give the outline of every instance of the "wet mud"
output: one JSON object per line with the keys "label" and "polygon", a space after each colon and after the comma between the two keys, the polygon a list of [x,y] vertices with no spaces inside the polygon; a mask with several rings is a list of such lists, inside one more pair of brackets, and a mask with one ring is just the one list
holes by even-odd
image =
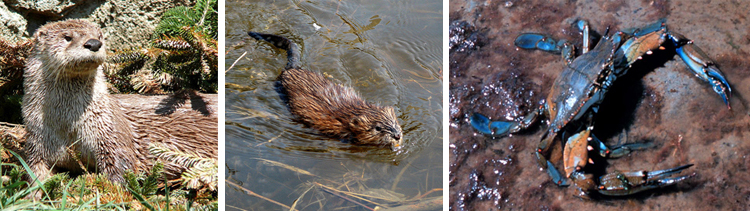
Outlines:
{"label": "wet mud", "polygon": [[[610,209],[643,210],[683,209],[692,210],[750,210],[750,142],[746,136],[750,134],[750,54],[750,21],[747,14],[750,4],[740,1],[560,1],[462,1],[450,0],[449,111],[450,119],[449,172],[450,210],[577,210]],[[692,40],[716,62],[733,87],[730,110],[708,85],[697,79],[670,48],[646,57],[632,67],[627,75],[618,79],[608,93],[595,120],[595,135],[611,146],[626,143],[645,142],[653,144],[647,149],[634,152],[622,158],[597,162],[598,172],[649,170],[665,169],[687,164],[695,164],[680,175],[695,175],[675,185],[624,197],[595,196],[591,199],[582,199],[576,195],[575,187],[558,187],[537,164],[534,152],[545,129],[545,121],[508,137],[489,137],[478,133],[470,125],[469,118],[475,111],[496,120],[518,120],[539,105],[539,101],[549,93],[550,86],[562,69],[563,63],[558,54],[518,49],[512,44],[515,37],[524,32],[543,33],[581,45],[581,34],[570,25],[574,19],[587,19],[593,30],[603,34],[608,26],[611,33],[618,30],[643,26],[654,22],[660,18],[666,18],[669,30],[677,32]],[[550,157],[560,169],[561,147],[558,141]]]}

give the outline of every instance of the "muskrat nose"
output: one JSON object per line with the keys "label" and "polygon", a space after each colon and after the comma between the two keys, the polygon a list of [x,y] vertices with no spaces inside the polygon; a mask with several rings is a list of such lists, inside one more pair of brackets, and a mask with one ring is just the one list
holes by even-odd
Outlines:
{"label": "muskrat nose", "polygon": [[401,134],[399,133],[395,134],[394,135],[394,139],[396,140],[400,140],[401,138]]}
{"label": "muskrat nose", "polygon": [[99,50],[101,48],[102,44],[99,40],[95,39],[89,39],[84,45],[85,48],[90,49],[90,50],[95,52]]}

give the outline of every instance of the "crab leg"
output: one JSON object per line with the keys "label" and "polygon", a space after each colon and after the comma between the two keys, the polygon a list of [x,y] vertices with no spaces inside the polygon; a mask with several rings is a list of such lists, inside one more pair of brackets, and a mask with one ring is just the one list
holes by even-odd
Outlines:
{"label": "crab leg", "polygon": [[594,146],[598,147],[599,155],[605,158],[618,158],[628,154],[635,150],[639,150],[647,148],[653,145],[649,143],[630,143],[611,148],[607,146],[592,134],[591,135],[591,140],[589,140],[590,144]]}
{"label": "crab leg", "polygon": [[[540,146],[536,154],[539,162],[542,163],[546,163],[546,165],[541,165],[545,168],[555,184],[559,186],[569,186],[568,178],[572,179],[576,186],[580,187],[590,181],[585,181],[581,178],[587,177],[581,173],[586,164],[592,162],[588,157],[588,153],[591,149],[588,148],[588,142],[592,140],[591,135],[591,130],[594,128],[589,126],[585,129],[569,137],[566,142],[563,153],[563,160],[565,175],[561,174],[552,163],[545,158],[542,153],[549,146]],[[540,143],[545,143],[546,138]],[[591,187],[595,187],[592,184]]]}
{"label": "crab leg", "polygon": [[601,186],[597,187],[599,193],[604,195],[619,196],[634,194],[643,191],[663,187],[674,184],[693,176],[695,174],[685,176],[668,178],[668,177],[692,166],[694,164],[689,164],[673,168],[653,171],[620,172],[616,171],[600,177]]}
{"label": "crab leg", "polygon": [[[592,140],[591,135],[592,126],[590,126],[580,132],[575,134],[568,138],[564,147],[563,154],[563,159],[564,169],[566,176],[573,180],[573,183],[580,188],[583,186],[589,186],[593,187],[593,183],[582,178],[587,177],[582,172],[587,163],[592,163],[588,156],[588,151],[592,150],[588,146],[588,142]],[[554,168],[552,165],[550,168]]]}
{"label": "crab leg", "polygon": [[582,54],[584,54],[588,52],[591,49],[590,42],[591,44],[590,27],[587,21],[583,20],[577,20],[574,25],[583,33],[583,43]]}
{"label": "crab leg", "polygon": [[[587,192],[595,190],[604,195],[629,195],[643,191],[662,187],[676,183],[690,177],[688,176],[669,178],[668,177],[692,166],[691,164],[669,169],[653,171],[620,172],[616,171],[605,175],[599,178],[599,185],[596,185],[592,175],[583,173],[583,169],[587,164],[594,164],[588,156],[589,151],[593,150],[592,144],[601,147],[606,147],[596,138],[591,133],[593,127],[589,127],[572,136],[568,139],[563,152],[564,169],[567,176],[582,192],[581,196],[587,195]],[[561,177],[548,160],[548,172],[553,179],[558,184],[568,184]],[[635,148],[641,147],[645,144],[632,144],[632,146],[626,147],[620,147],[621,153],[630,150],[630,147]],[[613,157],[612,152],[608,156]]]}
{"label": "crab leg", "polygon": [[549,169],[554,168],[548,160],[547,161],[546,154],[548,156],[550,147],[554,140],[556,133],[548,131],[542,138],[542,139],[538,145],[537,149],[535,153],[536,157],[537,157],[537,161],[540,167],[548,170],[548,172],[553,179],[558,185],[563,186],[558,179],[554,179],[558,176],[552,174],[556,172],[560,173],[555,169]]}
{"label": "crab leg", "polygon": [[715,92],[720,95],[727,106],[730,108],[729,100],[731,96],[731,87],[721,72],[715,64],[700,48],[693,44],[693,41],[686,38],[682,35],[677,33],[668,31],[666,27],[666,19],[661,19],[655,23],[641,28],[623,30],[623,33],[631,37],[626,40],[621,47],[625,57],[629,65],[640,59],[643,54],[651,54],[651,50],[662,49],[661,44],[668,43],[672,45],[676,48],[676,52],[687,66],[695,73],[696,77],[710,84]]}

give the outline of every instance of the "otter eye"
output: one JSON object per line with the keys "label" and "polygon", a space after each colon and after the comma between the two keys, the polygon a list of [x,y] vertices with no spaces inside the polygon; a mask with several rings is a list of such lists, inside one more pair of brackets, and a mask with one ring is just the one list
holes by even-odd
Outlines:
{"label": "otter eye", "polygon": [[66,41],[71,41],[72,39],[72,37],[67,35],[65,35],[64,38]]}
{"label": "otter eye", "polygon": [[375,129],[375,130],[379,132],[383,130],[382,129],[380,126],[376,126]]}

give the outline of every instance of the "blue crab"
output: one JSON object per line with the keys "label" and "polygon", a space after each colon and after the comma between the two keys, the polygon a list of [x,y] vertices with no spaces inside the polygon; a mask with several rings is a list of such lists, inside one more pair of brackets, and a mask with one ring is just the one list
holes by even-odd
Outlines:
{"label": "blue crab", "polygon": [[[569,179],[578,187],[579,195],[584,197],[593,191],[603,195],[628,195],[647,190],[674,184],[691,176],[669,177],[693,165],[690,164],[663,170],[652,171],[616,172],[608,173],[597,178],[583,170],[586,165],[593,162],[589,157],[589,152],[594,152],[604,158],[616,158],[628,154],[633,150],[644,149],[647,145],[635,143],[623,145],[610,149],[592,134],[593,116],[597,113],[599,105],[613,82],[628,71],[633,63],[657,49],[664,50],[666,45],[672,45],[682,60],[697,77],[711,86],[729,108],[729,100],[731,96],[731,87],[721,72],[711,59],[690,40],[679,34],[668,30],[664,19],[644,27],[624,30],[610,35],[606,32],[592,50],[589,45],[591,38],[589,24],[583,20],[578,20],[573,24],[583,33],[583,44],[582,55],[575,57],[575,46],[564,40],[557,41],[545,35],[532,33],[522,34],[515,39],[515,46],[524,49],[536,49],[561,54],[565,64],[565,68],[555,81],[547,98],[541,101],[540,106],[519,121],[491,121],[483,115],[476,113],[470,119],[472,126],[481,133],[493,136],[503,136],[521,131],[534,123],[543,115],[549,118],[547,130],[539,144],[536,153],[539,165],[546,170],[556,184],[562,186],[569,186]],[[559,172],[547,158],[553,140],[564,130],[574,132],[569,138],[561,137],[565,141],[563,153],[564,176]]]}

